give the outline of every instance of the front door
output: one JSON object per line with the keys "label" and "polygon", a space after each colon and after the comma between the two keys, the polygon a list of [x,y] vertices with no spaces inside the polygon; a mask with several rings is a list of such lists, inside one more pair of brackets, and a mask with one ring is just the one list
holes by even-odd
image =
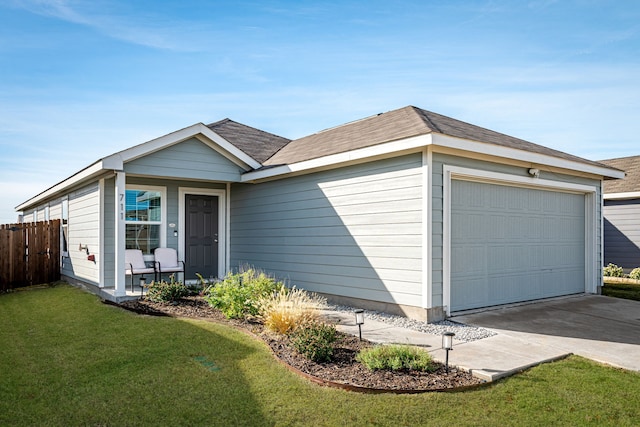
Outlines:
{"label": "front door", "polygon": [[187,194],[185,198],[185,248],[186,280],[197,279],[196,272],[206,279],[218,277],[218,243],[219,239],[218,220],[218,207],[219,201],[218,196],[192,195]]}

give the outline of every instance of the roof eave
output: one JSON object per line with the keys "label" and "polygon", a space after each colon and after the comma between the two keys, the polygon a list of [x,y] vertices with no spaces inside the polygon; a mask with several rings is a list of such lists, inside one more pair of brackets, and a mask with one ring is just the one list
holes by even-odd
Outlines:
{"label": "roof eave", "polygon": [[621,200],[636,199],[640,198],[640,191],[635,191],[634,192],[630,192],[608,193],[604,193],[602,197],[606,200]]}
{"label": "roof eave", "polygon": [[585,163],[539,153],[470,140],[448,136],[443,134],[434,133],[433,145],[474,152],[492,156],[508,158],[580,172],[600,176],[604,178],[620,179],[625,177],[625,173],[617,169]]}
{"label": "roof eave", "polygon": [[109,158],[101,159],[91,165],[68,178],[58,183],[19,205],[15,207],[15,211],[21,211],[37,205],[45,200],[49,199],[61,194],[66,190],[93,179],[101,175],[110,170],[122,170],[122,164],[117,157],[111,156]]}
{"label": "roof eave", "polygon": [[368,159],[373,159],[394,153],[415,151],[431,143],[431,134],[420,135],[404,139],[371,146],[341,153],[334,154],[317,158],[283,165],[275,165],[266,169],[257,170],[245,173],[241,178],[241,182],[256,182],[268,179],[274,179],[295,173],[308,173],[325,168],[329,168],[348,163],[352,163]]}
{"label": "roof eave", "polygon": [[292,174],[308,173],[319,169],[333,167],[350,162],[359,161],[369,158],[376,158],[394,153],[405,152],[429,145],[443,147],[497,157],[513,159],[536,164],[545,165],[588,174],[604,178],[610,178],[615,179],[624,178],[624,172],[611,168],[569,160],[558,157],[507,147],[449,136],[441,133],[432,132],[432,133],[384,143],[351,151],[293,163],[286,165],[276,165],[270,168],[248,172],[242,176],[242,182],[258,182],[263,180],[276,179]]}
{"label": "roof eave", "polygon": [[15,211],[22,211],[63,193],[68,189],[89,181],[109,171],[123,171],[125,163],[163,149],[167,147],[194,137],[219,152],[232,161],[245,169],[259,169],[262,165],[203,124],[199,123],[113,154],[97,161],[84,169],[15,207]]}

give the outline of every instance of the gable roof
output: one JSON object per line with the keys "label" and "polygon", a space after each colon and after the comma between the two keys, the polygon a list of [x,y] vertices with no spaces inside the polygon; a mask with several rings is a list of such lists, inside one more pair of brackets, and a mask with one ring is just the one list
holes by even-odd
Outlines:
{"label": "gable roof", "polygon": [[286,165],[305,161],[417,136],[435,133],[468,140],[550,156],[598,167],[605,167],[605,165],[497,132],[412,106],[402,108],[349,123],[292,141],[263,163],[266,166]]}
{"label": "gable roof", "polygon": [[615,158],[613,159],[601,160],[602,163],[614,168],[622,170],[626,172],[625,178],[617,180],[605,181],[604,186],[604,194],[617,193],[625,193],[640,192],[640,156],[628,156],[630,157]]}
{"label": "gable roof", "polygon": [[[56,184],[17,206],[16,211],[24,210],[55,196],[63,193],[73,187],[92,180],[111,171],[123,170],[125,163],[158,151],[191,138],[195,138],[219,152],[233,162],[246,169],[255,169],[261,167],[261,163],[239,146],[243,146],[251,153],[258,156],[260,152],[258,136],[262,133],[268,136],[271,145],[279,137],[230,121],[222,121],[212,124],[217,131],[215,131],[201,123],[195,124],[160,137],[112,154],[97,161],[66,179]],[[225,139],[220,133],[230,134],[231,129],[236,129],[240,134],[234,138],[234,143]],[[242,135],[246,135],[251,141],[245,143],[242,139]],[[265,153],[275,149],[267,143],[268,148]]]}
{"label": "gable roof", "polygon": [[227,118],[207,125],[206,126],[210,129],[254,159],[261,164],[292,140],[285,138],[242,124]]}

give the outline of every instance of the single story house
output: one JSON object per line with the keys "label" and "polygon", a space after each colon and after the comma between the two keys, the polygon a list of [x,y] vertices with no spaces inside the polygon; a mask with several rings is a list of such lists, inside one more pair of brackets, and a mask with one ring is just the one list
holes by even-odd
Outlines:
{"label": "single story house", "polygon": [[207,125],[199,123],[104,158],[16,207],[27,221],[62,218],[64,240],[62,273],[67,280],[98,288],[104,296],[119,299],[127,294],[124,264],[125,248],[140,248],[150,258],[155,247],[173,247],[186,262],[186,280],[195,279],[195,273],[217,278],[244,262],[266,270],[300,288],[324,294],[339,302],[434,321],[464,310],[577,293],[597,293],[602,282],[602,180],[621,178],[625,175],[617,169],[415,107],[408,106],[322,131],[293,141],[227,119]]}
{"label": "single story house", "polygon": [[604,204],[603,208],[604,224],[604,261],[605,265],[612,263],[622,267],[627,273],[631,270],[640,266],[640,155],[627,157],[604,160],[600,162],[611,167],[624,170],[627,176],[623,179],[604,182],[603,192]]}

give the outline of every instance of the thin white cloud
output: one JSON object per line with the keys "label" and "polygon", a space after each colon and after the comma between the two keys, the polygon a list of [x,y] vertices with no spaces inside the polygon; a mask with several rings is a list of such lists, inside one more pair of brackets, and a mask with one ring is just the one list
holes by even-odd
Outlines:
{"label": "thin white cloud", "polygon": [[31,13],[52,18],[87,27],[99,33],[111,38],[138,45],[165,50],[187,52],[205,50],[205,46],[202,42],[205,30],[195,23],[181,22],[152,15],[128,14],[124,11],[118,12],[118,5],[107,0],[11,0],[10,5],[27,11]]}

